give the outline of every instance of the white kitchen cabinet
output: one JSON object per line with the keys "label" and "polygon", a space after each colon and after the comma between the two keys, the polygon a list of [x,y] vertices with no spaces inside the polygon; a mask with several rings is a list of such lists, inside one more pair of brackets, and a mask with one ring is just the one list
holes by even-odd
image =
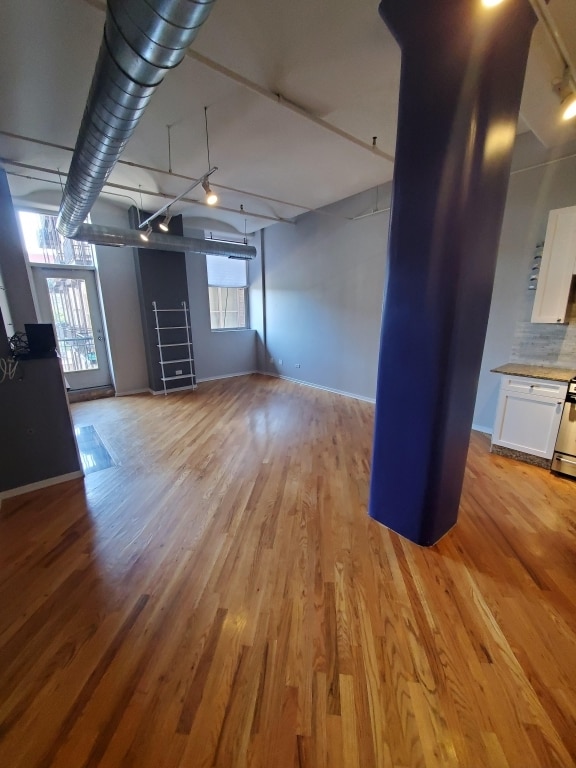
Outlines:
{"label": "white kitchen cabinet", "polygon": [[534,323],[565,323],[572,277],[576,270],[576,206],[550,211],[540,269],[531,320]]}
{"label": "white kitchen cabinet", "polygon": [[493,444],[546,459],[552,458],[561,418],[563,406],[568,384],[555,381],[512,376],[504,376],[502,380],[492,440]]}

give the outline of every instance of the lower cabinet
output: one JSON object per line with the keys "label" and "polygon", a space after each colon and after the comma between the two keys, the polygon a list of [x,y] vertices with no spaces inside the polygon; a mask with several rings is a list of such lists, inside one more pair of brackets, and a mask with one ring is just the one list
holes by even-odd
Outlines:
{"label": "lower cabinet", "polygon": [[568,384],[554,381],[510,376],[503,376],[501,386],[492,440],[492,444],[547,459],[552,458],[561,418],[564,401]]}

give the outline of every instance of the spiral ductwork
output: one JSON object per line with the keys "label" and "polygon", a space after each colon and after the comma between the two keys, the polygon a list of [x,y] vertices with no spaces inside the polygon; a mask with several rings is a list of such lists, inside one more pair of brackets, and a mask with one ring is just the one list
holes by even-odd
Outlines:
{"label": "spiral ductwork", "polygon": [[89,213],[121,153],[136,127],[155,90],[168,70],[179,64],[214,5],[215,0],[108,0],[104,34],[59,213],[57,226],[62,236],[71,237],[75,235]]}

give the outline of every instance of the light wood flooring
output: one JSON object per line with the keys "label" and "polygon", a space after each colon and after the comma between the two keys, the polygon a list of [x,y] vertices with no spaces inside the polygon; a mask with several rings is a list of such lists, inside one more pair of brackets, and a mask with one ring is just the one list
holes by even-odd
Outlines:
{"label": "light wood flooring", "polygon": [[453,768],[566,768],[576,761],[576,482],[489,452],[487,437],[473,433],[459,523],[437,546],[422,550],[369,519],[366,512],[373,405],[280,380],[254,376],[202,384],[195,393],[118,398],[77,404],[72,408],[76,424],[94,426],[118,465],[75,481],[5,501],[0,512],[0,762],[1,768],[199,768],[205,766],[271,768]]}

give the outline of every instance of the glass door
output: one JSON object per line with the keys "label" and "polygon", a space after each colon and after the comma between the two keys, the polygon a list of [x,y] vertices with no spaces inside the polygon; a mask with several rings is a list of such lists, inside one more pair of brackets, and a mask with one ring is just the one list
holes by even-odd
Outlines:
{"label": "glass door", "polygon": [[59,351],[67,384],[71,390],[97,387],[110,385],[111,381],[104,331],[98,300],[95,274],[94,270],[75,267],[40,267],[32,266],[40,313],[42,322],[53,323]]}

